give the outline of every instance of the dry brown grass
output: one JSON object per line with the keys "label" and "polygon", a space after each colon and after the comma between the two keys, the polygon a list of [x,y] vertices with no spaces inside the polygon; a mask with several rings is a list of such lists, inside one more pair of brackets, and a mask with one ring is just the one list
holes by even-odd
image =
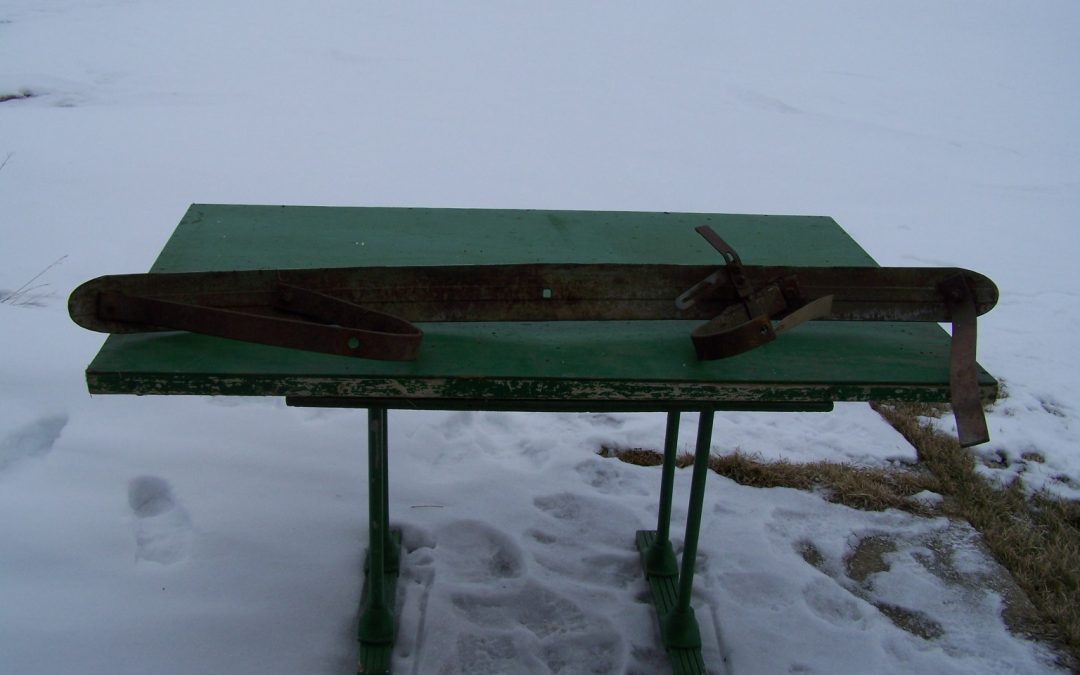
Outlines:
{"label": "dry brown grass", "polygon": [[1041,614],[1042,620],[1028,626],[1026,632],[1055,642],[1073,657],[1073,666],[1080,662],[1080,504],[1063,500],[1048,494],[1027,495],[1017,482],[1004,488],[993,486],[976,473],[974,457],[951,437],[939,432],[917,418],[928,414],[927,409],[912,405],[875,405],[875,409],[917,449],[920,460],[940,479],[946,513],[966,520],[981,533],[987,546],[1027,595]]}
{"label": "dry brown grass", "polygon": [[895,508],[926,515],[932,510],[924,504],[909,498],[923,490],[938,491],[938,482],[932,474],[898,469],[887,470],[824,462],[793,464],[785,461],[765,462],[761,458],[737,452],[733,454],[711,457],[709,468],[742,484],[758,487],[783,487],[821,491],[828,501],[866,510],[880,510]]}
{"label": "dry brown grass", "polygon": [[[710,466],[712,470],[744,485],[767,488],[782,487],[821,492],[828,501],[866,510],[900,509],[928,516],[933,510],[921,502],[910,500],[911,496],[925,490],[940,491],[937,479],[931,473],[908,470],[888,470],[822,462],[794,464],[785,461],[767,462],[756,456],[737,452],[727,455],[710,457]],[[655,450],[639,448],[624,449],[602,448],[601,454],[618,458],[622,461],[641,466],[656,466],[662,464],[663,454]],[[676,467],[683,468],[692,465],[694,457],[690,454],[681,454],[676,461]]]}

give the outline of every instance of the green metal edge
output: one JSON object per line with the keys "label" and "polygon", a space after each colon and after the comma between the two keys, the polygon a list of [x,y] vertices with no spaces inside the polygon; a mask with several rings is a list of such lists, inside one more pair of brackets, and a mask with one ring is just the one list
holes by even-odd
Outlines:
{"label": "green metal edge", "polygon": [[286,406],[299,407],[362,409],[376,407],[401,410],[503,411],[519,412],[581,413],[618,411],[623,412],[653,412],[698,411],[705,407],[720,411],[791,412],[830,412],[834,409],[833,401],[796,401],[777,403],[732,401],[719,404],[712,402],[653,401],[536,401],[526,400],[506,401],[487,399],[379,399],[336,397],[285,396]]}
{"label": "green metal edge", "polygon": [[[383,674],[389,675],[391,671],[391,658],[393,651],[394,643],[384,644],[370,644],[360,641],[357,670],[358,675]],[[395,599],[399,570],[396,565],[392,569],[387,569],[384,574],[384,588],[388,598]],[[366,605],[368,590],[369,549],[365,552],[364,575],[364,581],[360,605],[361,611]],[[400,560],[401,531],[397,528],[391,528],[390,537],[395,550],[398,550]],[[395,602],[390,602],[391,612],[395,607]]]}
{"label": "green metal edge", "polygon": [[[641,555],[642,568],[650,587],[652,601],[656,610],[658,630],[660,618],[668,614],[675,605],[678,592],[678,576],[649,576],[646,571],[646,554],[656,537],[656,530],[638,530],[636,534],[636,545]],[[689,649],[664,646],[669,656],[675,675],[700,675],[706,672],[701,648]]]}
{"label": "green metal edge", "polygon": [[[515,402],[602,401],[614,407],[657,401],[657,410],[669,410],[661,401],[674,400],[692,408],[729,401],[766,403],[870,400],[940,402],[949,400],[949,384],[873,383],[846,384],[830,383],[766,383],[733,385],[729,383],[594,381],[583,391],[580,380],[479,378],[466,384],[443,378],[374,377],[362,378],[279,375],[240,376],[173,373],[138,374],[87,370],[86,375],[90,394],[182,395],[295,396],[405,400],[441,399],[449,404],[453,401]],[[979,384],[982,400],[994,400],[997,394],[997,382]]]}

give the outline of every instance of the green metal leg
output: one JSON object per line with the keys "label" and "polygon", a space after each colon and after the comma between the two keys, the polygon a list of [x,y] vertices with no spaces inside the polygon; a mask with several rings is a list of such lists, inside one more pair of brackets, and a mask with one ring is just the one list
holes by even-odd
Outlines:
{"label": "green metal leg", "polygon": [[[394,646],[392,642],[378,643],[361,641],[357,666],[357,673],[365,675],[390,675],[392,656]],[[393,600],[396,596],[397,574],[386,571],[383,577],[383,593],[392,611]],[[370,593],[369,583],[371,578],[370,569],[371,551],[367,550],[365,558],[365,581],[362,598],[361,607],[367,607],[367,599]],[[395,551],[399,549],[401,540],[400,531],[394,529],[391,533],[391,545]],[[384,554],[391,550],[384,548]]]}
{"label": "green metal leg", "polygon": [[381,412],[382,439],[381,444],[382,494],[382,504],[381,517],[384,545],[383,550],[384,572],[388,574],[396,574],[399,569],[399,546],[393,537],[389,525],[389,517],[388,444],[388,423],[387,412],[384,408]]}
{"label": "green metal leg", "polygon": [[385,579],[386,567],[386,552],[395,547],[386,545],[391,542],[388,524],[386,409],[371,407],[368,411],[369,532],[369,549],[365,599],[359,622],[358,637],[362,644],[392,644],[394,636],[393,597],[387,598]]}
{"label": "green metal leg", "polygon": [[706,410],[701,412],[699,423],[683,552],[678,593],[675,605],[661,620],[661,633],[665,646],[683,648],[701,648],[700,630],[690,603],[703,505],[704,493],[710,453],[714,411]]}
{"label": "green metal leg", "polygon": [[689,602],[704,493],[704,486],[711,442],[713,411],[702,412],[699,425],[686,538],[681,576],[669,539],[671,507],[679,420],[679,413],[669,413],[665,439],[665,453],[657,531],[637,531],[636,542],[660,626],[662,640],[676,675],[700,675],[706,672],[701,650],[700,631]]}
{"label": "green metal leg", "polygon": [[668,413],[665,435],[664,453],[657,529],[655,538],[644,553],[645,574],[649,577],[672,577],[678,574],[677,562],[669,539],[671,508],[680,416],[678,411]]}

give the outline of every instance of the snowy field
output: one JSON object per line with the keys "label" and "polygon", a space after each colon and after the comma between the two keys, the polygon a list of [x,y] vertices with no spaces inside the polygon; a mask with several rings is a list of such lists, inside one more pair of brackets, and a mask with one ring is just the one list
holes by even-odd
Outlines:
{"label": "snowy field", "polygon": [[[723,212],[831,215],[883,265],[961,265],[989,275],[1003,291],[998,307],[980,321],[980,363],[1003,380],[1007,394],[989,416],[992,442],[979,449],[987,475],[1080,499],[1080,375],[1072,336],[1080,323],[1077,227],[1080,200],[1080,3],[1060,2],[589,3],[132,0],[5,0],[0,3],[0,99],[0,164],[0,289],[14,290],[49,265],[35,306],[0,305],[0,673],[347,673],[356,666],[355,626],[366,534],[365,416],[359,412],[288,409],[277,399],[89,397],[82,374],[103,339],[68,320],[64,298],[81,281],[104,274],[145,271],[191,202]],[[661,447],[664,416],[391,412],[391,520],[405,531],[396,673],[658,673],[667,668],[633,546],[633,531],[654,525],[660,471],[597,456],[600,446]],[[1048,648],[1006,632],[994,567],[967,526],[895,512],[867,513],[788,489],[753,489],[710,474],[694,603],[714,673],[1055,673]],[[719,414],[713,452],[745,451],[798,462],[820,459],[874,466],[914,460],[915,451],[865,404],[847,404],[828,414]],[[870,573],[850,565],[867,541],[892,541]],[[676,475],[675,530],[684,518],[689,472]],[[924,629],[901,629],[881,608],[900,608]],[[696,416],[685,415],[681,450],[691,449]]]}

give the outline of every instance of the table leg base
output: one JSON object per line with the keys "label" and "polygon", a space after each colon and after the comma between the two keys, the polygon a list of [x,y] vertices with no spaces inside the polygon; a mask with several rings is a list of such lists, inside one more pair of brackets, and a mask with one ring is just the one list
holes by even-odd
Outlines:
{"label": "table leg base", "polygon": [[[663,640],[665,619],[676,605],[678,593],[679,575],[649,576],[647,556],[656,538],[656,530],[642,530],[636,532],[636,544],[641,556],[641,563],[650,587],[652,601],[657,613],[658,624],[661,628],[661,635]],[[683,647],[665,644],[675,675],[700,675],[706,672],[700,646],[694,647]]]}
{"label": "table leg base", "polygon": [[652,536],[652,542],[647,549],[642,550],[644,572],[647,578],[658,577],[677,577],[679,573],[679,567],[673,549],[669,540],[660,541],[655,532],[650,532]]}
{"label": "table leg base", "polygon": [[[360,630],[361,630],[357,673],[365,675],[376,674],[389,674],[393,647],[393,632],[389,641],[364,641],[363,628],[369,623],[380,623],[379,619],[369,615],[368,604],[368,590],[369,550],[365,555],[364,570],[365,576],[361,600]],[[394,608],[398,575],[398,564],[384,571],[384,591],[391,624],[394,620]],[[388,557],[399,558],[401,535],[400,529],[390,529],[391,548],[387,549]]]}

